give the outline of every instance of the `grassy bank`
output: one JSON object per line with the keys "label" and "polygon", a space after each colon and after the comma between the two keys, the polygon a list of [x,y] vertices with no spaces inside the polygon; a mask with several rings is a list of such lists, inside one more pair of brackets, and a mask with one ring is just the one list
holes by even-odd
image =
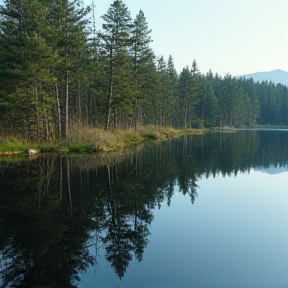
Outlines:
{"label": "grassy bank", "polygon": [[34,142],[26,142],[16,137],[8,136],[0,138],[0,155],[9,155],[23,153],[27,153],[29,149],[33,149],[40,153],[88,153],[99,152],[118,151],[128,146],[135,145],[146,141],[153,140],[166,139],[180,136],[186,134],[202,134],[206,131],[203,129],[191,129],[181,130],[169,128],[162,128],[153,126],[143,127],[137,131],[131,130],[117,130],[112,132],[108,132],[98,129],[74,127],[71,131],[71,133],[69,141],[60,141],[36,143]]}

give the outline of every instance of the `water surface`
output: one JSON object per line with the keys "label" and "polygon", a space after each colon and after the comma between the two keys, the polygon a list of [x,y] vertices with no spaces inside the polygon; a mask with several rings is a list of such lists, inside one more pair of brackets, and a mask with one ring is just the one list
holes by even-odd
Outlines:
{"label": "water surface", "polygon": [[159,143],[149,143],[145,147],[127,151],[121,157],[87,156],[68,157],[48,155],[14,163],[4,162],[0,163],[0,249],[2,282],[4,287],[11,285],[66,287],[74,285],[78,287],[256,287],[288,287],[288,193],[288,133],[284,131],[240,131],[234,133],[184,137]]}

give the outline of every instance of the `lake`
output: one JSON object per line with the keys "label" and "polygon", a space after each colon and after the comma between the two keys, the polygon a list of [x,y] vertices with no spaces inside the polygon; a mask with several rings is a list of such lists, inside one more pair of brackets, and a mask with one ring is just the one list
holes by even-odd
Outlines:
{"label": "lake", "polygon": [[46,155],[19,160],[10,158],[0,160],[0,271],[2,287],[68,287],[177,288],[208,288],[212,287],[227,288],[288,287],[288,131],[275,130],[265,131],[250,130],[231,133],[216,133],[194,136],[186,136],[156,143],[151,142],[126,150],[121,154],[69,156],[63,155]]}

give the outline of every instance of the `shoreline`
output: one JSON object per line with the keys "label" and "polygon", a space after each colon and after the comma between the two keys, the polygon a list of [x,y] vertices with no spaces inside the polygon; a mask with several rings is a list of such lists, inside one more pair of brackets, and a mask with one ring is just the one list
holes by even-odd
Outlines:
{"label": "shoreline", "polygon": [[66,141],[56,141],[52,142],[44,141],[42,143],[30,142],[25,143],[23,139],[19,139],[12,137],[8,137],[4,140],[1,141],[1,135],[0,138],[0,156],[10,156],[22,154],[30,155],[28,152],[31,148],[37,152],[34,154],[55,153],[91,154],[95,153],[112,152],[120,151],[125,148],[149,141],[156,141],[175,138],[184,135],[202,135],[208,131],[207,129],[188,129],[158,128],[153,130],[147,129],[138,131],[128,130],[122,130],[110,132],[95,130],[95,134],[97,135],[97,139],[73,139]]}
{"label": "shoreline", "polygon": [[37,152],[34,154],[55,153],[90,154],[97,153],[117,152],[125,148],[149,141],[157,141],[170,139],[184,135],[202,135],[206,133],[215,133],[220,132],[224,133],[242,131],[265,131],[278,130],[287,131],[288,127],[278,126],[280,127],[264,126],[257,126],[253,127],[243,127],[239,128],[231,127],[219,127],[207,129],[191,129],[157,128],[151,129],[151,127],[137,131],[131,130],[119,130],[112,132],[106,132],[102,130],[92,129],[90,132],[94,130],[95,137],[91,139],[73,137],[75,139],[59,141],[43,141],[42,143],[32,142],[26,142],[22,139],[10,136],[8,136],[4,139],[0,137],[0,156],[30,155],[28,152],[30,148]]}

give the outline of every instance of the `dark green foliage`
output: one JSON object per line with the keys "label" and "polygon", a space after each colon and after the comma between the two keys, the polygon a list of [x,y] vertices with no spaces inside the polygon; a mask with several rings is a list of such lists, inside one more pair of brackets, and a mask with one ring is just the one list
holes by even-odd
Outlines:
{"label": "dark green foliage", "polygon": [[[130,75],[133,80],[133,75],[130,70],[127,49],[131,44],[132,40],[130,35],[132,26],[130,14],[125,4],[121,0],[116,0],[111,5],[106,14],[102,16],[103,21],[102,30],[99,34],[100,44],[100,50],[107,63],[104,67],[104,71],[108,80],[105,89],[106,96],[105,119],[105,130],[109,129],[111,120],[112,112],[114,117],[115,129],[117,125],[118,113],[122,112],[119,106],[121,106],[120,101],[125,107],[129,115],[130,98],[131,91],[130,86],[132,82],[128,80]],[[123,118],[128,118],[125,114]],[[124,97],[128,97],[128,99],[123,99]]]}
{"label": "dark green foliage", "polygon": [[156,77],[157,85],[156,94],[153,102],[154,110],[154,118],[155,124],[164,127],[171,127],[172,121],[172,116],[174,103],[173,90],[172,81],[170,76],[167,70],[167,66],[163,56],[160,56],[157,60],[157,72]]}
{"label": "dark green foliage", "polygon": [[174,105],[172,115],[172,125],[175,127],[181,127],[181,119],[179,119],[178,115],[180,107],[179,108],[179,104],[177,100],[178,94],[178,82],[179,78],[177,72],[175,68],[173,59],[171,55],[170,55],[168,59],[167,66],[167,71],[169,75],[172,86],[174,102]]}
{"label": "dark green foliage", "polygon": [[20,133],[26,139],[50,140],[56,136],[61,137],[61,128],[64,123],[66,138],[69,133],[69,83],[75,81],[75,73],[79,63],[82,59],[81,52],[87,41],[85,26],[87,22],[84,18],[88,11],[75,5],[77,1],[70,2],[61,0],[54,1],[26,0],[20,1],[6,0],[0,8],[2,32],[0,36],[1,50],[1,61],[4,65],[0,75],[0,83],[10,83],[2,86],[0,96],[6,112],[4,118],[10,126],[10,133]]}
{"label": "dark green foliage", "polygon": [[199,99],[200,97],[197,107],[197,116],[203,121],[203,125],[206,127],[214,127],[218,126],[218,120],[219,114],[218,101],[215,94],[212,81],[207,77],[201,77],[200,88],[200,94]]}
{"label": "dark green foliage", "polygon": [[149,46],[152,41],[150,36],[151,30],[148,29],[148,24],[142,10],[140,10],[134,21],[134,25],[131,33],[132,35],[132,45],[130,49],[130,52],[133,65],[133,79],[134,83],[133,92],[133,105],[134,123],[135,131],[137,128],[137,122],[140,127],[143,123],[143,111],[145,102],[149,96],[149,91],[148,87],[147,87],[151,77],[151,62],[153,62],[155,57],[153,52]]}
{"label": "dark green foliage", "polygon": [[105,129],[140,129],[144,125],[151,124],[156,126],[182,128],[198,127],[272,125],[288,125],[288,91],[286,86],[270,82],[254,83],[252,79],[239,79],[226,74],[223,78],[210,72],[202,76],[194,59],[191,69],[185,67],[178,76],[171,54],[167,62],[162,55],[156,58],[150,46],[151,34],[144,12],[140,10],[135,19],[131,19],[128,7],[120,0],[114,0],[106,14],[102,16],[103,26],[101,31],[91,30],[89,19],[90,7],[85,8],[79,1],[55,0],[4,0],[0,7],[0,133],[4,135],[19,135],[22,139],[43,142],[52,142],[56,140],[69,140],[87,126]]}

